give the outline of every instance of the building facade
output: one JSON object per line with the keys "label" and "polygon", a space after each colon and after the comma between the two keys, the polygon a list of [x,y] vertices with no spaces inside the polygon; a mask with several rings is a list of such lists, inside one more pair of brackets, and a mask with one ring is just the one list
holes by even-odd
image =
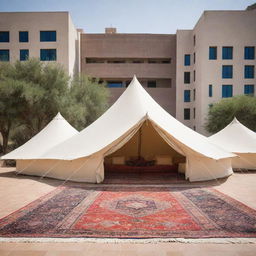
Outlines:
{"label": "building facade", "polygon": [[36,57],[43,61],[55,61],[63,65],[70,75],[81,72],[106,82],[111,92],[111,104],[120,96],[135,74],[148,92],[163,108],[187,126],[203,134],[207,135],[204,127],[208,111],[212,104],[224,98],[245,94],[255,95],[255,87],[256,83],[255,72],[256,61],[255,57],[256,37],[256,6],[252,5],[243,11],[205,11],[195,26],[193,30],[177,30],[177,34],[127,34],[117,33],[116,28],[106,28],[105,33],[99,34],[84,33],[81,29],[76,29],[68,12],[58,12],[0,13],[0,61],[6,61],[25,60],[30,57]]}
{"label": "building facade", "polygon": [[4,13],[0,13],[0,60],[13,62],[17,60],[23,61],[30,57],[34,57],[46,62],[51,61],[56,61],[64,66],[64,67],[70,75],[80,71],[80,32],[76,29],[68,12],[9,12]]}

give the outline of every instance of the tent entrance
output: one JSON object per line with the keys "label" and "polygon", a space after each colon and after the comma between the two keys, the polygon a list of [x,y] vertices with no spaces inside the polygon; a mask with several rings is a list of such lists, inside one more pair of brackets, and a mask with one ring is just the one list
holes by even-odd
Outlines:
{"label": "tent entrance", "polygon": [[155,181],[159,181],[156,183],[169,183],[177,180],[184,180],[184,174],[179,173],[178,170],[183,164],[184,166],[187,159],[176,151],[169,145],[166,142],[153,127],[150,121],[145,121],[140,128],[129,141],[116,151],[113,153],[105,157],[104,161],[105,179],[106,184],[107,183],[116,181],[132,183]]}

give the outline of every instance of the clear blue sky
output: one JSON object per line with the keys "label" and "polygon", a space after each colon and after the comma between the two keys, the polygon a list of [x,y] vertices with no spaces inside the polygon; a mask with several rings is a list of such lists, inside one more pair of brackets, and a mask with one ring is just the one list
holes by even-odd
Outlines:
{"label": "clear blue sky", "polygon": [[119,33],[175,33],[177,29],[192,29],[204,10],[244,10],[247,6],[256,2],[256,0],[0,0],[0,11],[70,11],[75,27],[82,28],[89,33],[100,33],[104,32],[104,28],[110,26],[117,27]]}

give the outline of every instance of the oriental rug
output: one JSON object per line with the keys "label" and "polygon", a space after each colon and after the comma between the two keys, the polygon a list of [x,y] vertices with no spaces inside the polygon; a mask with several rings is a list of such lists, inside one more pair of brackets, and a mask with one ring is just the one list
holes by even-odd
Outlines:
{"label": "oriental rug", "polygon": [[85,238],[89,237],[104,238],[197,238],[256,237],[256,211],[212,188],[170,187],[148,187],[138,186],[124,187],[120,186],[102,187],[63,186],[56,189],[26,206],[0,220],[0,237],[58,237],[62,238],[75,237]]}

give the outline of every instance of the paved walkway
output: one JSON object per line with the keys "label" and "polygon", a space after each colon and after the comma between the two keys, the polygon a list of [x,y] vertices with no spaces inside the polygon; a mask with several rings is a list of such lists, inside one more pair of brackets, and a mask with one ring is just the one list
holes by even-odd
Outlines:
{"label": "paved walkway", "polygon": [[[135,243],[104,243],[100,242],[96,243],[92,242],[68,243],[0,243],[0,256],[25,256],[36,255],[49,256],[84,255],[88,256],[93,255],[102,255],[106,256],[113,255],[138,255],[142,256],[147,255],[151,256],[155,255],[159,256],[163,255],[167,256],[196,255],[219,256],[223,255],[227,256],[231,255],[256,256],[256,244],[215,244],[195,243],[191,244],[177,243],[165,243],[161,242],[148,244],[139,243],[137,239]],[[55,188],[57,186],[63,183],[63,181],[48,179],[41,179],[38,177],[32,177],[20,175],[16,176],[13,168],[0,168],[0,218],[9,214],[34,200]],[[227,179],[196,184],[203,185],[213,186],[217,189],[244,203],[252,208],[256,209],[256,172],[252,173],[236,173]]]}

